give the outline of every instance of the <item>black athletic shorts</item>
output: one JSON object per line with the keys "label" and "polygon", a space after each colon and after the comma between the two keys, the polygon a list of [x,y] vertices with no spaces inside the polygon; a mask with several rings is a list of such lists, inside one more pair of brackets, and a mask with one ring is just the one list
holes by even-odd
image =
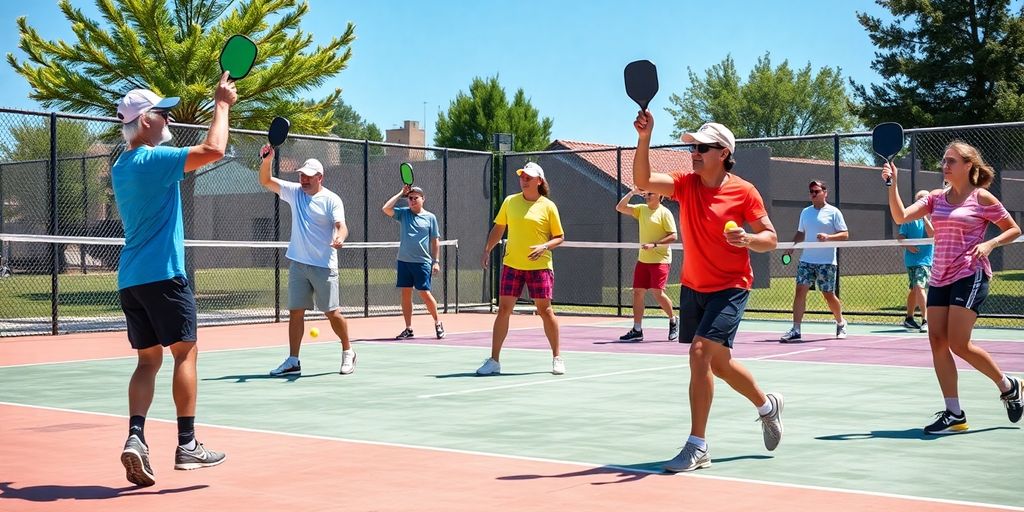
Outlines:
{"label": "black athletic shorts", "polygon": [[734,288],[706,293],[698,292],[681,285],[679,306],[680,318],[680,333],[679,342],[690,343],[696,335],[721,344],[731,349],[750,294],[749,290]]}
{"label": "black athletic shorts", "polygon": [[171,279],[134,286],[119,290],[121,306],[126,318],[128,338],[133,349],[143,349],[158,345],[169,346],[179,341],[195,342],[197,338],[196,330],[197,322],[195,300],[187,279],[183,277],[176,277]]}

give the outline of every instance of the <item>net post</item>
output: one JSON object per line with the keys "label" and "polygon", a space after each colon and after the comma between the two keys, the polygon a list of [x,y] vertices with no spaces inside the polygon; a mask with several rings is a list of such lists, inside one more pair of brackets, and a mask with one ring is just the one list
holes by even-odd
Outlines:
{"label": "net post", "polygon": [[460,248],[459,250],[458,239],[455,242],[455,313],[458,314],[459,312],[459,304],[460,306],[459,297],[459,256]]}
{"label": "net post", "polygon": [[[58,142],[57,133],[57,112],[51,112],[49,118],[50,153],[49,158],[49,186],[50,206],[48,231],[51,236],[56,236],[58,232],[58,210],[57,206],[58,194],[57,146]],[[59,257],[61,244],[54,243],[50,245],[51,274],[51,335],[58,335],[58,309],[59,286],[58,274],[59,268]]]}

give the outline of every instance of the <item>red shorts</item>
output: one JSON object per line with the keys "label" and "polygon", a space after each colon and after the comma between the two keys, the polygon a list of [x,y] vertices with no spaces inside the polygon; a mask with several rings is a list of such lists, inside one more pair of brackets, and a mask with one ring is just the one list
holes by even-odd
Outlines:
{"label": "red shorts", "polygon": [[553,295],[553,288],[554,278],[553,271],[549,269],[531,270],[521,270],[512,268],[506,265],[502,269],[500,281],[500,296],[508,296],[519,297],[525,285],[528,289],[531,299],[551,299]]}
{"label": "red shorts", "polygon": [[633,284],[633,289],[665,289],[668,279],[670,268],[670,264],[666,263],[644,263],[638,261],[635,266]]}

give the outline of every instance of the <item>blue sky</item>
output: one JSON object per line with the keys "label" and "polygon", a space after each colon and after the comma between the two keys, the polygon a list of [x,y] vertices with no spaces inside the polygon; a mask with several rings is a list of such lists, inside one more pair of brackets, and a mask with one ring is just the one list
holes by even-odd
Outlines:
{"label": "blue sky", "polygon": [[[552,138],[625,145],[635,145],[635,132],[631,125],[637,107],[624,95],[622,69],[630,60],[649,59],[659,66],[660,91],[650,107],[656,118],[654,143],[670,143],[671,117],[664,110],[672,93],[681,94],[689,84],[687,66],[699,74],[731,53],[744,79],[759,56],[769,51],[774,65],[788,59],[792,67],[840,67],[844,76],[866,84],[880,79],[869,67],[875,51],[865,31],[856,21],[857,10],[883,16],[886,12],[870,0],[792,0],[781,2],[726,0],[704,3],[682,1],[536,0],[467,3],[452,1],[383,0],[372,2],[309,1],[310,9],[301,26],[321,42],[342,31],[349,20],[357,25],[350,66],[308,96],[319,97],[340,86],[345,100],[367,119],[383,129],[398,127],[405,118],[422,122],[426,111],[427,141],[431,142],[438,109],[446,109],[459,91],[467,91],[473,77],[498,75],[509,96],[521,87],[541,114],[554,120]],[[39,0],[30,2],[0,1],[0,19],[8,25],[0,32],[2,50],[23,59],[14,18],[23,15],[47,39],[71,39],[72,32],[54,0]],[[0,63],[0,106],[38,110],[42,107],[28,98],[29,87],[5,62]],[[74,0],[74,5],[95,18],[94,1]]]}

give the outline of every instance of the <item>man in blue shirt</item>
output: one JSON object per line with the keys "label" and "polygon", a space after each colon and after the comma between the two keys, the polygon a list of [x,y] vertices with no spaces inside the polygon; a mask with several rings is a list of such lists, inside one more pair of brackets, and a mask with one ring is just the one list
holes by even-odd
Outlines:
{"label": "man in blue shirt", "polygon": [[[927,332],[927,313],[925,288],[929,279],[933,258],[934,245],[929,244],[905,247],[904,259],[908,274],[909,283],[906,316],[902,326],[912,332]],[[926,217],[902,224],[899,229],[898,240],[930,238],[935,233],[930,219]],[[915,202],[929,195],[928,191],[922,190],[915,193]],[[917,324],[914,318],[915,309],[920,309],[922,320],[921,324]]]}
{"label": "man in blue shirt", "polygon": [[117,117],[121,120],[126,149],[111,168],[112,187],[125,234],[125,245],[120,256],[118,276],[119,299],[126,318],[128,340],[137,352],[138,362],[129,384],[129,435],[121,455],[128,481],[141,486],[153,485],[155,480],[144,435],[144,421],[154,395],[155,379],[163,361],[164,347],[168,347],[174,359],[173,392],[178,424],[178,445],[175,455],[175,469],[188,470],[217,465],[225,460],[225,454],[206,449],[195,439],[194,428],[197,388],[196,366],[197,356],[196,309],[192,290],[186,276],[184,257],[182,205],[179,184],[186,174],[222,158],[227,147],[229,109],[237,99],[236,88],[224,72],[214,94],[213,118],[205,139],[200,145],[182,148],[160,147],[173,138],[168,126],[171,120],[170,111],[180,102],[178,97],[162,98],[150,90],[136,89],[129,92],[117,105]]}
{"label": "man in blue shirt", "polygon": [[[843,339],[847,337],[846,328],[847,324],[842,314],[842,304],[835,293],[837,281],[837,267],[836,248],[805,248],[802,253],[797,271],[795,293],[793,307],[793,327],[779,339],[784,343],[801,341],[801,323],[806,307],[806,298],[811,286],[816,286],[821,292],[836,321],[836,338]],[[848,240],[849,234],[843,215],[839,209],[827,203],[828,191],[827,186],[824,182],[816,180],[809,183],[809,192],[812,203],[801,212],[799,223],[793,242],[798,243],[807,240],[821,242],[841,241]],[[792,254],[793,250],[789,249],[785,254]]]}
{"label": "man in blue shirt", "polygon": [[290,261],[288,279],[289,339],[289,357],[271,372],[270,376],[301,375],[299,352],[304,331],[305,310],[318,309],[323,312],[341,343],[342,352],[340,374],[347,375],[355,371],[356,355],[351,346],[346,321],[341,311],[337,249],[341,248],[348,234],[342,199],[323,185],[324,167],[316,158],[307,159],[301,167],[295,170],[299,175],[298,183],[271,177],[271,163],[274,158],[274,147],[267,143],[260,152],[264,157],[259,173],[259,181],[264,188],[277,194],[291,207],[291,234],[286,256]]}
{"label": "man in blue shirt", "polygon": [[[382,207],[382,212],[400,223],[400,246],[396,264],[397,278],[396,286],[401,290],[401,305],[406,327],[395,339],[408,339],[414,337],[412,326],[412,290],[416,289],[434,321],[436,339],[445,338],[445,331],[438,317],[436,300],[431,293],[431,276],[439,273],[440,235],[436,216],[423,208],[424,202],[424,194],[422,188],[406,185],[399,193],[391,197]],[[394,207],[400,197],[406,197],[409,207]]]}

